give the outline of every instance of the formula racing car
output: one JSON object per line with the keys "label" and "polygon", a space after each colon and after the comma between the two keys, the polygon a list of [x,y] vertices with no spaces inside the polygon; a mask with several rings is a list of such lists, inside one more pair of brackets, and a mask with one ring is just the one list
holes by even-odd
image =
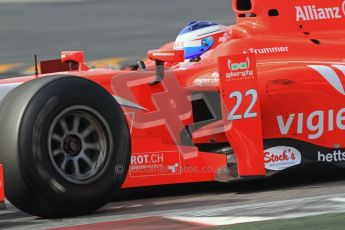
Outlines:
{"label": "formula racing car", "polygon": [[117,191],[126,188],[209,181],[230,182],[235,180],[265,177],[289,168],[317,162],[345,167],[345,2],[338,0],[292,0],[288,1],[266,0],[233,0],[232,5],[237,21],[235,25],[227,26],[208,21],[193,21],[181,30],[175,41],[163,45],[160,49],[148,51],[148,59],[125,67],[121,70],[105,69],[90,69],[85,62],[83,51],[63,51],[60,59],[42,61],[33,76],[20,77],[0,80],[0,162],[4,167],[6,197],[14,205],[25,212],[47,218],[82,215],[98,209],[111,200]]}

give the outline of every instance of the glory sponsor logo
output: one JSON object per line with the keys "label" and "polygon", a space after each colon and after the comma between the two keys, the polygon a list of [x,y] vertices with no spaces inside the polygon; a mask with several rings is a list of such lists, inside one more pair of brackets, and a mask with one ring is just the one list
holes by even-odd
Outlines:
{"label": "glory sponsor logo", "polygon": [[339,150],[335,150],[331,153],[325,153],[325,154],[320,152],[319,150],[318,155],[318,161],[329,162],[338,162],[345,161],[345,152],[343,152]]}
{"label": "glory sponsor logo", "polygon": [[228,67],[230,71],[229,73],[226,73],[226,78],[241,77],[250,77],[254,76],[254,74],[253,70],[250,69],[250,60],[248,56],[245,61],[241,62],[233,63],[229,58],[228,63]]}
{"label": "glory sponsor logo", "polygon": [[284,146],[277,146],[265,150],[264,152],[265,156],[264,160],[265,162],[265,168],[271,170],[282,170],[287,168],[293,166],[297,165],[301,163],[301,153],[296,149],[292,147]]}
{"label": "glory sponsor logo", "polygon": [[296,20],[297,22],[302,21],[308,21],[323,20],[336,19],[340,19],[344,17],[345,13],[345,0],[342,5],[342,6],[319,7],[315,5],[309,5],[297,6],[295,7],[296,11]]}

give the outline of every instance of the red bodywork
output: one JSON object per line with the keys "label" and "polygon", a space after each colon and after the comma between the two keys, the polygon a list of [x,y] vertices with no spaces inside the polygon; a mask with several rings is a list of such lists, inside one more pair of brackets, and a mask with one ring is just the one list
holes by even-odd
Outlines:
{"label": "red bodywork", "polygon": [[[147,71],[135,70],[87,69],[80,54],[71,52],[64,53],[63,59],[73,65],[78,64],[79,68],[73,71],[58,73],[84,77],[101,85],[119,101],[127,118],[132,140],[132,158],[129,172],[122,188],[165,184],[209,181],[227,181],[235,178],[265,176],[292,166],[313,162],[322,161],[342,166],[345,161],[345,105],[344,101],[345,65],[344,61],[345,55],[345,3],[341,1],[292,0],[288,2],[273,0],[261,0],[243,1],[233,1],[233,9],[237,18],[237,24],[228,27],[230,40],[224,42],[202,56],[200,61],[181,67],[177,62],[181,61],[181,54],[177,51],[167,58],[158,59],[151,51],[148,55],[154,60],[167,61],[163,81],[153,84],[156,74],[154,61],[147,61]],[[19,78],[0,80],[3,86],[34,80],[35,76]],[[157,52],[165,53],[172,49],[172,43],[170,43]],[[38,77],[50,77],[49,74]],[[218,147],[227,151],[218,151]]]}

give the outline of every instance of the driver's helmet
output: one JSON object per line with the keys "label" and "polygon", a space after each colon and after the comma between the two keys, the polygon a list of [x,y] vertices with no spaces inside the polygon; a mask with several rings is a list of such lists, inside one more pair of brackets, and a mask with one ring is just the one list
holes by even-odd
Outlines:
{"label": "driver's helmet", "polygon": [[175,40],[174,49],[179,50],[184,50],[185,54],[185,59],[191,59],[200,57],[203,54],[211,49],[215,48],[219,43],[223,41],[228,39],[228,34],[227,27],[213,22],[205,21],[194,21],[189,23],[186,27],[184,27]]}

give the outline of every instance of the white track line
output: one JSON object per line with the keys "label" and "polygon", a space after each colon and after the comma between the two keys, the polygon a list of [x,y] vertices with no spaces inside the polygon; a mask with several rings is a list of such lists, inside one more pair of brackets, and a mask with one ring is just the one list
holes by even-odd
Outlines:
{"label": "white track line", "polygon": [[[251,203],[240,205],[233,205],[225,206],[221,204],[209,207],[203,205],[191,208],[180,207],[170,210],[156,210],[153,207],[151,211],[143,213],[133,212],[135,213],[117,213],[113,215],[102,216],[102,214],[97,214],[83,218],[66,218],[58,221],[54,220],[52,221],[40,222],[40,219],[36,219],[32,217],[26,217],[26,216],[4,220],[1,217],[1,210],[0,213],[0,226],[2,222],[27,222],[31,224],[25,229],[37,229],[55,226],[61,227],[99,223],[108,221],[125,220],[157,216],[182,221],[197,223],[204,225],[223,225],[275,219],[287,219],[333,213],[345,213],[345,207],[341,201],[345,201],[345,192],[338,194],[334,194],[310,197],[276,201],[267,202]],[[267,215],[250,214],[253,210],[260,209],[272,210],[273,213]],[[117,207],[110,207],[103,209],[111,211],[111,209],[122,210]],[[278,207],[280,209],[286,207],[282,212],[277,211]],[[308,207],[301,211],[298,207]]]}
{"label": "white track line", "polygon": [[179,221],[197,224],[200,224],[210,226],[233,225],[232,224],[246,223],[251,222],[270,220],[275,218],[265,217],[249,217],[244,216],[236,217],[232,216],[220,217],[186,217],[176,216],[172,216],[170,217],[164,217],[166,218]]}
{"label": "white track line", "polygon": [[144,205],[140,204],[133,204],[135,205],[131,205],[126,208],[132,208],[141,207]]}
{"label": "white track line", "polygon": [[329,201],[340,202],[345,202],[345,198],[332,198],[328,199]]}

